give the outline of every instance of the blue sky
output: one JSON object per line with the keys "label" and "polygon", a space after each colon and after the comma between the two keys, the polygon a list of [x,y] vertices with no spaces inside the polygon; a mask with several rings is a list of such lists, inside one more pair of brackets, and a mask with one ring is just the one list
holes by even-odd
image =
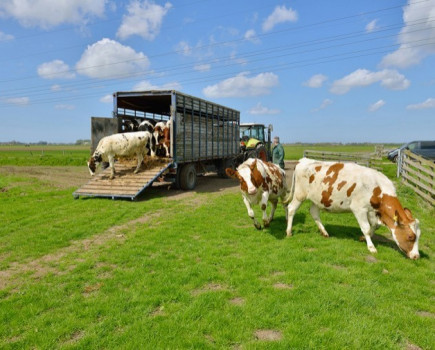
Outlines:
{"label": "blue sky", "polygon": [[274,125],[274,133],[284,142],[403,142],[415,139],[435,139],[435,0],[383,1],[376,0],[356,1],[335,0],[327,1],[301,0],[288,1],[194,0],[163,1],[139,0],[114,1],[106,0],[0,0],[0,142],[15,140],[25,142],[74,142],[78,139],[90,138],[90,116],[112,116],[112,92],[119,91],[160,89],[175,89],[240,110],[242,122],[261,122]]}

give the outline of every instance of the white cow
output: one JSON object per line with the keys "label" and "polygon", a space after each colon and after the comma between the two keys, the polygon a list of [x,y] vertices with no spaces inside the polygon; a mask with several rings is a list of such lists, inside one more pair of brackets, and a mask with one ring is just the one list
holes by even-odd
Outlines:
{"label": "white cow", "polygon": [[[257,229],[261,229],[261,225],[256,219],[251,205],[260,203],[263,214],[263,223],[265,227],[268,227],[274,216],[279,197],[283,201],[289,194],[285,176],[285,171],[275,164],[264,162],[259,159],[250,158],[240,165],[235,172],[232,168],[226,168],[226,174],[230,177],[240,180],[242,196],[250,217],[253,221],[254,225]],[[272,207],[269,217],[266,211],[268,202],[271,202]]]}
{"label": "white cow", "polygon": [[419,221],[413,218],[409,209],[403,208],[397,197],[394,185],[386,176],[375,170],[352,163],[323,162],[302,158],[295,168],[291,193],[294,197],[288,207],[288,215],[287,236],[291,236],[293,218],[296,211],[304,200],[309,199],[312,203],[310,212],[323,236],[329,236],[320,220],[319,208],[330,212],[353,212],[359,224],[367,244],[368,250],[373,253],[377,252],[372,242],[371,238],[377,228],[381,225],[388,226],[397,245],[411,259],[419,259],[418,243],[420,235]]}
{"label": "white cow", "polygon": [[110,178],[113,179],[115,174],[114,161],[116,156],[131,156],[136,155],[138,163],[134,173],[138,172],[142,163],[145,154],[147,154],[152,144],[152,134],[146,131],[138,131],[140,132],[122,133],[116,134],[104,137],[99,142],[95,151],[88,162],[88,167],[92,177],[95,173],[97,165],[102,162],[108,162],[111,169],[111,174]]}

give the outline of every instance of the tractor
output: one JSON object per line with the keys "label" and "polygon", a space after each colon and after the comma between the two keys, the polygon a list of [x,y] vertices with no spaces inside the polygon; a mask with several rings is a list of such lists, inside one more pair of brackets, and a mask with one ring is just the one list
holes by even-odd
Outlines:
{"label": "tractor", "polygon": [[243,162],[249,158],[257,158],[263,161],[270,161],[272,157],[271,140],[271,133],[273,130],[273,125],[265,126],[264,124],[250,123],[241,123],[240,126],[240,147],[241,153],[237,160],[239,164]]}

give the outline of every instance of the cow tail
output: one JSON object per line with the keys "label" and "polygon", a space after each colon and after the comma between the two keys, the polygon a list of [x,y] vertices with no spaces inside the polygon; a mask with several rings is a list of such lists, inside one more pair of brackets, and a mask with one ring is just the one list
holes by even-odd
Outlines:
{"label": "cow tail", "polygon": [[295,188],[295,183],[296,175],[295,177],[296,171],[294,171],[292,177],[292,182],[290,191],[287,194],[283,201],[283,205],[286,206],[288,205],[293,197]]}

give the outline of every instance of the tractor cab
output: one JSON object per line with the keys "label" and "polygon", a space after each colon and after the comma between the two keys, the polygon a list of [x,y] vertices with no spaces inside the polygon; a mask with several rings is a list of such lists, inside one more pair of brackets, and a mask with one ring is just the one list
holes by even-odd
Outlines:
{"label": "tractor cab", "polygon": [[249,158],[258,158],[264,161],[270,161],[271,157],[271,133],[273,129],[272,125],[266,126],[264,124],[250,123],[241,123],[240,126],[240,141],[241,151],[243,155],[243,159],[245,160]]}

